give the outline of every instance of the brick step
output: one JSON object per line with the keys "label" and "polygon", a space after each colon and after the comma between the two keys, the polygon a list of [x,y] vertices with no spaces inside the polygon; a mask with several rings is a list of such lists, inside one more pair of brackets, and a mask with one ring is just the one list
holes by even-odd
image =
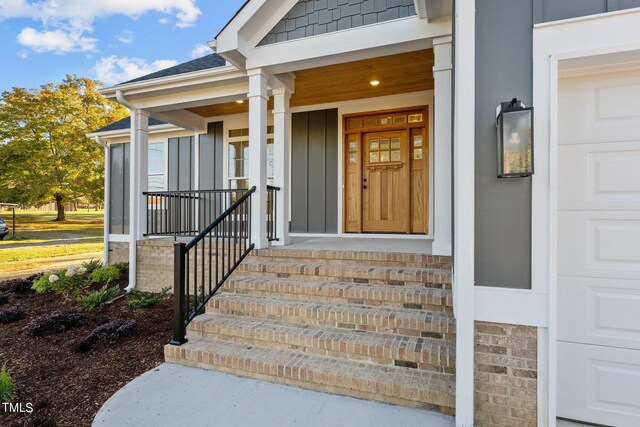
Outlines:
{"label": "brick step", "polygon": [[242,276],[234,276],[225,283],[222,291],[258,296],[279,296],[293,300],[310,300],[322,302],[391,307],[446,312],[452,312],[452,293],[450,289],[432,288],[420,288],[403,286],[379,285],[364,283],[324,281],[281,278]]}
{"label": "brick step", "polygon": [[167,362],[226,372],[231,374],[254,378],[321,391],[380,401],[387,403],[438,410],[448,414],[454,414],[455,394],[455,375],[364,362],[360,362],[325,356],[312,355],[292,350],[269,349],[262,347],[232,342],[189,336],[189,342],[181,346],[165,345],[165,358]]}
{"label": "brick step", "polygon": [[352,265],[353,264],[398,267],[424,268],[451,269],[451,257],[424,254],[389,252],[334,251],[332,250],[308,250],[277,248],[271,248],[252,251],[252,258],[261,260],[284,261],[295,261],[300,260],[315,263]]}
{"label": "brick step", "polygon": [[311,354],[341,357],[346,359],[372,362],[384,365],[398,366],[431,371],[453,373],[455,369],[455,342],[429,338],[403,336],[308,325],[300,325],[264,319],[257,319],[243,316],[203,314],[195,318],[189,326],[189,335],[252,344],[268,348],[298,350]]}
{"label": "brick step", "polygon": [[273,277],[284,277],[320,280],[354,281],[359,283],[388,284],[425,287],[451,288],[451,270],[440,269],[406,268],[353,265],[333,265],[302,262],[288,262],[256,260],[248,258],[237,268],[238,275],[245,275]]}
{"label": "brick step", "polygon": [[451,314],[411,309],[376,307],[348,304],[337,304],[308,301],[292,300],[276,297],[267,297],[253,296],[230,293],[220,293],[208,302],[206,312],[213,313],[249,316],[256,318],[278,320],[291,323],[328,326],[349,329],[371,331],[392,334],[450,339],[455,335],[455,320]]}

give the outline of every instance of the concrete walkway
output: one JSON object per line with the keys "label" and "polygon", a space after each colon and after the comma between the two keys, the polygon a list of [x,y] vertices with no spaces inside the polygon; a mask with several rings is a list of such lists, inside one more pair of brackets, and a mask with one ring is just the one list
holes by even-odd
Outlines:
{"label": "concrete walkway", "polygon": [[105,403],[94,420],[93,426],[101,427],[152,426],[157,427],[202,426],[229,427],[237,426],[248,427],[326,426],[373,427],[402,426],[447,427],[454,426],[454,419],[437,413],[322,393],[255,380],[242,378],[218,372],[165,363],[135,379],[120,390]]}

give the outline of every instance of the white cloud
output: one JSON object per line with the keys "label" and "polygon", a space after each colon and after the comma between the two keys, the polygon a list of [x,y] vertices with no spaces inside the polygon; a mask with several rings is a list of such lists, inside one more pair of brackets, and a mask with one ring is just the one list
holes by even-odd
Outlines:
{"label": "white cloud", "polygon": [[88,52],[95,51],[97,39],[82,36],[82,30],[73,30],[66,32],[61,29],[50,31],[39,31],[30,27],[26,27],[20,33],[17,38],[18,42],[22,45],[38,53],[49,52],[53,52],[61,54],[71,52]]}
{"label": "white cloud", "polygon": [[100,59],[96,64],[93,69],[98,79],[108,85],[112,85],[126,81],[167,68],[177,65],[178,61],[164,59],[155,61],[149,64],[142,59],[138,58],[119,57],[114,55]]}
{"label": "white cloud", "polygon": [[193,59],[196,59],[210,54],[213,53],[212,49],[208,46],[204,44],[197,44],[193,50],[192,49],[191,55]]}
{"label": "white cloud", "polygon": [[[97,41],[85,35],[92,32],[94,20],[115,15],[123,15],[135,19],[149,12],[153,12],[166,15],[160,19],[169,23],[169,17],[175,17],[177,27],[188,27],[194,24],[201,13],[194,0],[35,0],[0,0],[0,21],[13,18],[26,18],[38,21],[42,24],[42,29],[25,28],[18,39],[18,42],[36,52],[48,52],[65,53],[75,51],[81,51],[94,50]],[[39,47],[38,41],[47,43],[46,47]]]}
{"label": "white cloud", "polygon": [[117,38],[118,41],[125,44],[130,44],[134,41],[135,37],[135,35],[132,31],[128,30],[123,30]]}
{"label": "white cloud", "polygon": [[166,25],[170,23],[170,20],[167,18],[160,18],[158,22],[161,24]]}

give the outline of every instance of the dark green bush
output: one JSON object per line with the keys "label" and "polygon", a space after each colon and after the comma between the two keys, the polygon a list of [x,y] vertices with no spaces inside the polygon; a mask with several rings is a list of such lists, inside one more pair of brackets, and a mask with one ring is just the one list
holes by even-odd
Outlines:
{"label": "dark green bush", "polygon": [[108,287],[108,285],[104,285],[101,289],[91,292],[85,295],[78,298],[78,301],[80,304],[78,308],[83,311],[86,311],[96,307],[98,307],[110,301],[116,297],[120,292],[120,288],[117,286]]}
{"label": "dark green bush", "polygon": [[100,260],[96,260],[92,259],[92,260],[84,262],[83,266],[85,269],[87,274],[90,275],[96,270],[102,267],[103,265],[102,261]]}
{"label": "dark green bush", "polygon": [[129,270],[129,263],[127,262],[120,262],[113,264],[120,272],[122,275],[128,274]]}
{"label": "dark green bush", "polygon": [[138,310],[145,310],[150,309],[154,307],[158,304],[169,299],[171,294],[169,294],[170,288],[166,288],[162,289],[161,293],[157,294],[141,292],[135,290],[128,294],[128,298],[127,307],[131,309]]}

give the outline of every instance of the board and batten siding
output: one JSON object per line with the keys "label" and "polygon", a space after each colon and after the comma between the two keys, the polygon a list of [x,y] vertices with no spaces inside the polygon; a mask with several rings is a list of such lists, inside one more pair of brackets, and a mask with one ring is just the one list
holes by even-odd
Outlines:
{"label": "board and batten siding", "polygon": [[476,2],[476,114],[475,211],[475,285],[527,289],[531,288],[531,178],[497,179],[495,108],[502,102],[517,97],[529,106],[532,102],[533,92],[532,74],[533,24],[578,17],[636,7],[640,7],[640,0],[484,0]]}
{"label": "board and batten siding", "polygon": [[220,189],[224,188],[223,163],[223,148],[224,144],[223,137],[223,122],[217,122],[215,123],[209,123],[207,134],[200,135],[199,160],[199,189],[206,190]]}
{"label": "board and batten siding", "polygon": [[338,233],[338,175],[339,171],[338,156],[338,109],[325,110],[297,113],[292,114],[292,145],[291,158],[292,166],[291,189],[291,232],[306,233]]}

